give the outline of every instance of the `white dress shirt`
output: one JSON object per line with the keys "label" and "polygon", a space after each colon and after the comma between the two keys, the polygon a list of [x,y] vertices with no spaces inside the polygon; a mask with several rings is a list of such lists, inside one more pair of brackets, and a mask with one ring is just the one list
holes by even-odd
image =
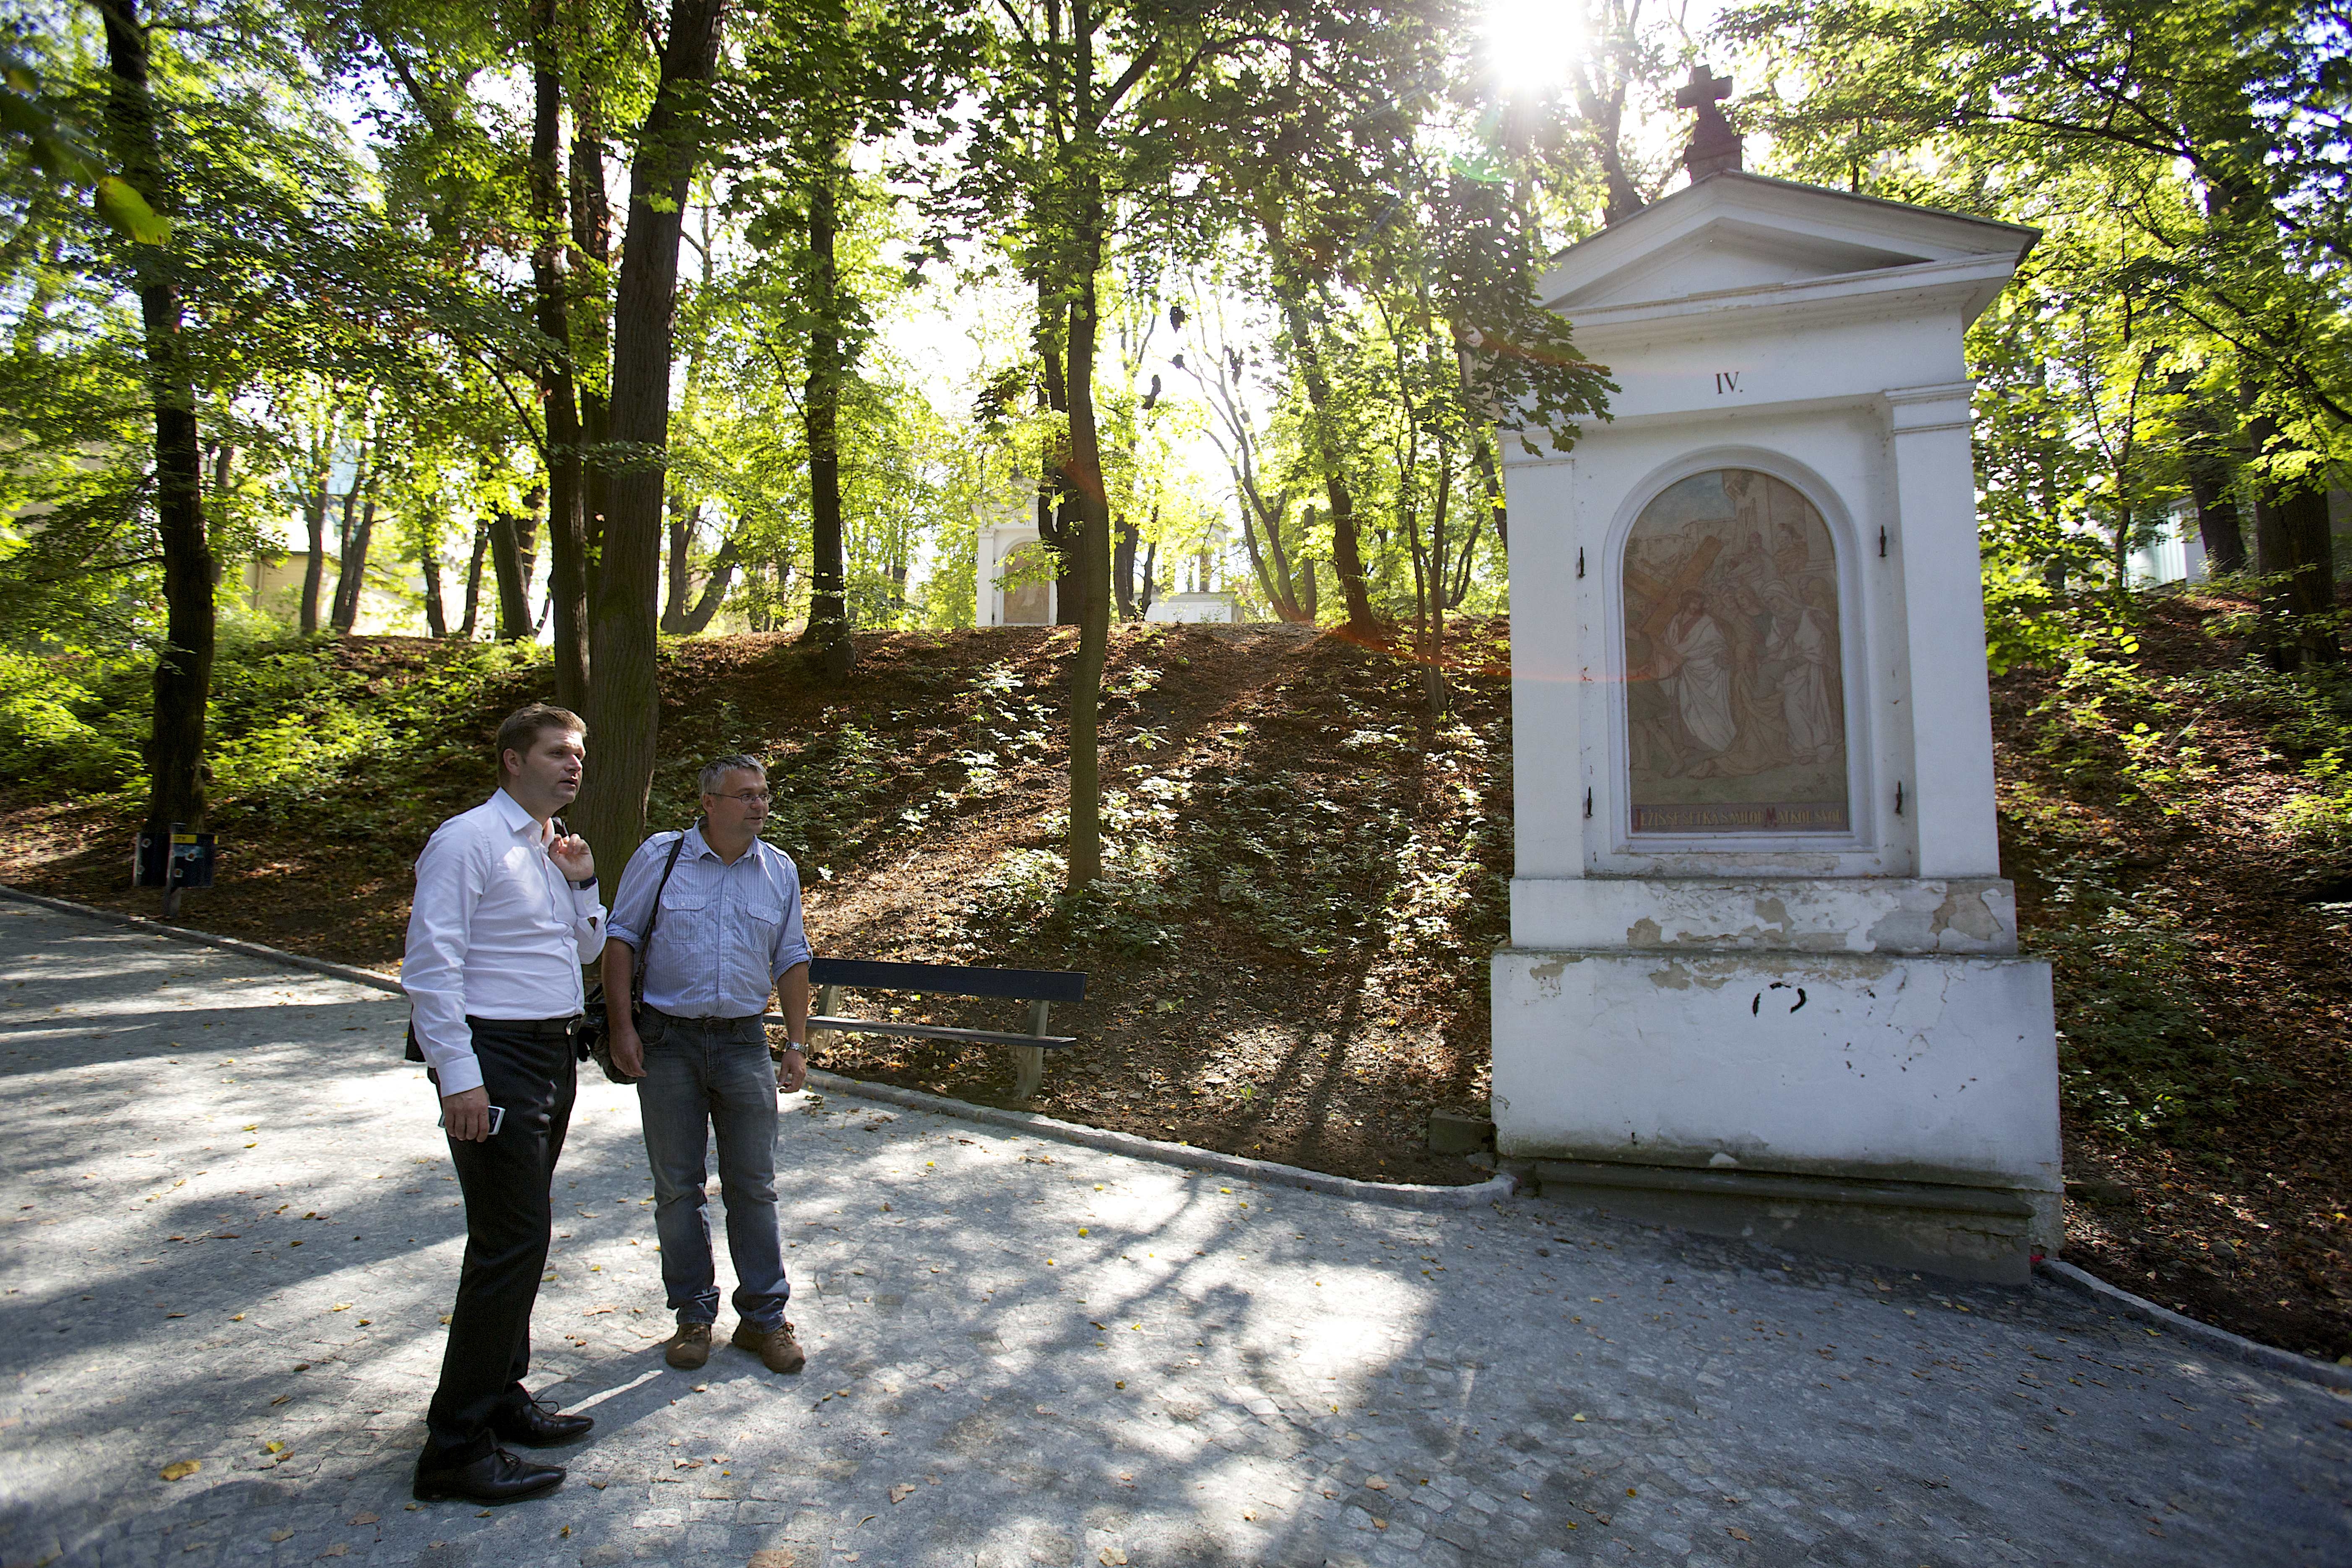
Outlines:
{"label": "white dress shirt", "polygon": [[541,1020],[578,1014],[583,1005],[582,966],[596,962],[604,942],[605,912],[593,889],[575,889],[547,851],[554,837],[501,788],[484,804],[442,823],[415,863],[416,889],[407,931],[402,984],[411,1002],[414,1034],[444,1097],[479,1086],[483,1080],[466,1017]]}

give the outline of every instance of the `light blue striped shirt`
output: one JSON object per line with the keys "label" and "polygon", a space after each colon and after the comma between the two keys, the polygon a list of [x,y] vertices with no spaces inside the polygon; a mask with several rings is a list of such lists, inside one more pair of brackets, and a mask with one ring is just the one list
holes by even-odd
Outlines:
{"label": "light blue striped shirt", "polygon": [[[660,912],[646,958],[643,1001],[660,1012],[682,1017],[740,1017],[763,1014],[776,980],[813,955],[803,934],[799,879],[792,858],[759,839],[730,866],[707,844],[698,827],[686,830],[678,858],[661,896]],[[621,879],[608,921],[608,937],[638,950],[671,845],[679,836],[667,833],[652,837],[634,854]]]}

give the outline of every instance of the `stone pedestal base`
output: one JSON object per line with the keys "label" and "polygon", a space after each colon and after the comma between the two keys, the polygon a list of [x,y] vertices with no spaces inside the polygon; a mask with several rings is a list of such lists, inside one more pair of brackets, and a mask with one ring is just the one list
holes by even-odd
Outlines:
{"label": "stone pedestal base", "polygon": [[1536,1161],[1546,1187],[1611,1194],[1610,1204],[1697,1228],[1978,1278],[2017,1278],[2030,1247],[2057,1251],[2061,1185],[2052,984],[2048,964],[2012,957],[1684,949],[1630,952],[1503,949],[1495,954],[1493,1105],[1501,1157]]}
{"label": "stone pedestal base", "polygon": [[1533,1161],[1541,1195],[1641,1221],[1876,1265],[2002,1284],[2023,1285],[2031,1279],[2039,1194],[1992,1188],[1913,1183],[1839,1181],[1832,1178],[1606,1163]]}

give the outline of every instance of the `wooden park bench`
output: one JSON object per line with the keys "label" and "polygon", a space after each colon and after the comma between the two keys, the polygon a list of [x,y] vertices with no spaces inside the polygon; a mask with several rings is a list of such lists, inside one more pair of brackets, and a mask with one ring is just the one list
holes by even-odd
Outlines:
{"label": "wooden park bench", "polygon": [[[1048,1033],[1052,1005],[1084,1001],[1087,975],[1082,972],[1039,971],[817,957],[812,961],[810,980],[817,994],[816,1008],[806,1023],[812,1040],[818,1032],[894,1036],[1011,1047],[1015,1072],[1014,1098],[1027,1100],[1043,1085],[1045,1052],[1075,1046],[1076,1038]],[[1028,1028],[1022,1032],[963,1028],[889,1019],[862,1019],[840,1015],[841,994],[845,989],[1024,1001],[1028,1004]],[[783,1019],[772,1014],[767,1021],[780,1025]]]}

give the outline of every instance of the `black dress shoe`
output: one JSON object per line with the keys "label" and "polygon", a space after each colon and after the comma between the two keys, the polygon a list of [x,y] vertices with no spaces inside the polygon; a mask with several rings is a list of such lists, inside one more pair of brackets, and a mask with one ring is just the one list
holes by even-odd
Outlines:
{"label": "black dress shoe", "polygon": [[419,1500],[459,1500],[490,1506],[511,1502],[551,1491],[564,1480],[564,1469],[523,1459],[502,1448],[493,1448],[489,1453],[465,1464],[437,1468],[420,1459],[415,1477],[412,1495]]}
{"label": "black dress shoe", "polygon": [[562,1414],[532,1399],[524,1404],[507,1407],[492,1422],[494,1436],[504,1441],[532,1447],[556,1447],[579,1440],[593,1427],[593,1419],[584,1415]]}

